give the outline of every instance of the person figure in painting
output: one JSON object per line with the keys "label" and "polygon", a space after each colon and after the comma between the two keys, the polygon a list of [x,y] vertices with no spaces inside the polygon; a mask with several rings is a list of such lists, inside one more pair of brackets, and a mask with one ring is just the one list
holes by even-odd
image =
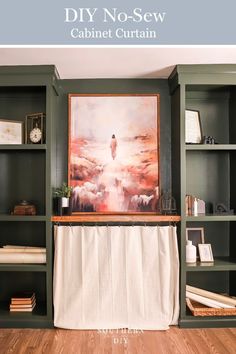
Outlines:
{"label": "person figure in painting", "polygon": [[116,156],[117,142],[115,135],[114,133],[112,136],[112,137],[110,145],[111,153],[113,160],[114,160]]}

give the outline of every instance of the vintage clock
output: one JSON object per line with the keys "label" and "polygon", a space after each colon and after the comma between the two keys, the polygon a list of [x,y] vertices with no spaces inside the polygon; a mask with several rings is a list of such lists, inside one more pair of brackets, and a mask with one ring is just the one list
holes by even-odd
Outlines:
{"label": "vintage clock", "polygon": [[45,143],[45,114],[43,113],[33,113],[35,114],[30,114],[26,115],[25,130],[25,140],[27,144],[41,144]]}

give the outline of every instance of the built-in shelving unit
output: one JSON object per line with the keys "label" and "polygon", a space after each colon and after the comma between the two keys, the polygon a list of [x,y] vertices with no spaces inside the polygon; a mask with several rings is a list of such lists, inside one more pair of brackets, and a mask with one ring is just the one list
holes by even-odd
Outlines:
{"label": "built-in shelving unit", "polygon": [[[235,186],[236,172],[236,65],[181,65],[176,67],[169,79],[170,89],[172,100],[172,176],[173,194],[177,196],[177,201],[181,217],[181,240],[180,244],[181,266],[181,286],[180,297],[181,309],[179,322],[181,327],[225,327],[236,326],[236,317],[194,317],[186,307],[185,292],[187,284],[215,292],[236,295],[236,240],[235,236],[236,226],[236,190]],[[186,228],[203,227],[205,235],[205,243],[211,243],[214,257],[214,264],[203,264],[198,262],[194,265],[186,265]],[[214,145],[194,144],[185,144],[185,109],[199,110],[203,135],[214,137],[218,143]],[[188,193],[206,201],[209,214],[202,216],[186,216],[185,203],[185,197]],[[235,211],[235,215],[214,215],[214,203],[223,203]]]}
{"label": "built-in shelving unit", "polygon": [[[0,210],[0,247],[7,244],[29,246],[46,247],[46,264],[18,264],[12,263],[0,264],[0,282],[1,286],[0,297],[0,327],[53,327],[52,292],[52,228],[51,223],[52,207],[51,188],[54,178],[55,170],[54,161],[56,146],[55,129],[53,128],[58,92],[57,81],[58,75],[54,66],[28,66],[12,67],[0,67],[0,119],[20,121],[24,123],[26,114],[42,112],[46,114],[46,141],[42,144],[26,144],[0,145],[0,162],[1,166],[0,183],[1,187]],[[9,301],[13,294],[20,291],[34,291],[36,295],[36,306],[32,313],[9,313]],[[11,215],[14,206],[24,199],[29,201],[36,206],[36,216]]]}

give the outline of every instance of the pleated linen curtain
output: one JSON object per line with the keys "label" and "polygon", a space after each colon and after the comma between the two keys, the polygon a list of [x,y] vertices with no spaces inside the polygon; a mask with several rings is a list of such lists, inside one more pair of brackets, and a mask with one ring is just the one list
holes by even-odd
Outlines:
{"label": "pleated linen curtain", "polygon": [[124,328],[146,330],[166,330],[172,324],[177,324],[179,313],[179,264],[177,244],[176,227],[170,226],[86,226],[55,226],[54,291],[54,326],[69,329],[113,329]]}

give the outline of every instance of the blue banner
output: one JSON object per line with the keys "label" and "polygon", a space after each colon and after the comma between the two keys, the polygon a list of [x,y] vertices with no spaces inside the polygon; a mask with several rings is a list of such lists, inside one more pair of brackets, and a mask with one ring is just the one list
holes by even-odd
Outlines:
{"label": "blue banner", "polygon": [[118,0],[42,0],[38,1],[26,0],[9,0],[1,2],[0,21],[0,45],[187,45],[236,44],[235,23],[236,4],[235,0],[227,0],[223,2],[197,0],[181,0],[177,1],[169,0]]}

